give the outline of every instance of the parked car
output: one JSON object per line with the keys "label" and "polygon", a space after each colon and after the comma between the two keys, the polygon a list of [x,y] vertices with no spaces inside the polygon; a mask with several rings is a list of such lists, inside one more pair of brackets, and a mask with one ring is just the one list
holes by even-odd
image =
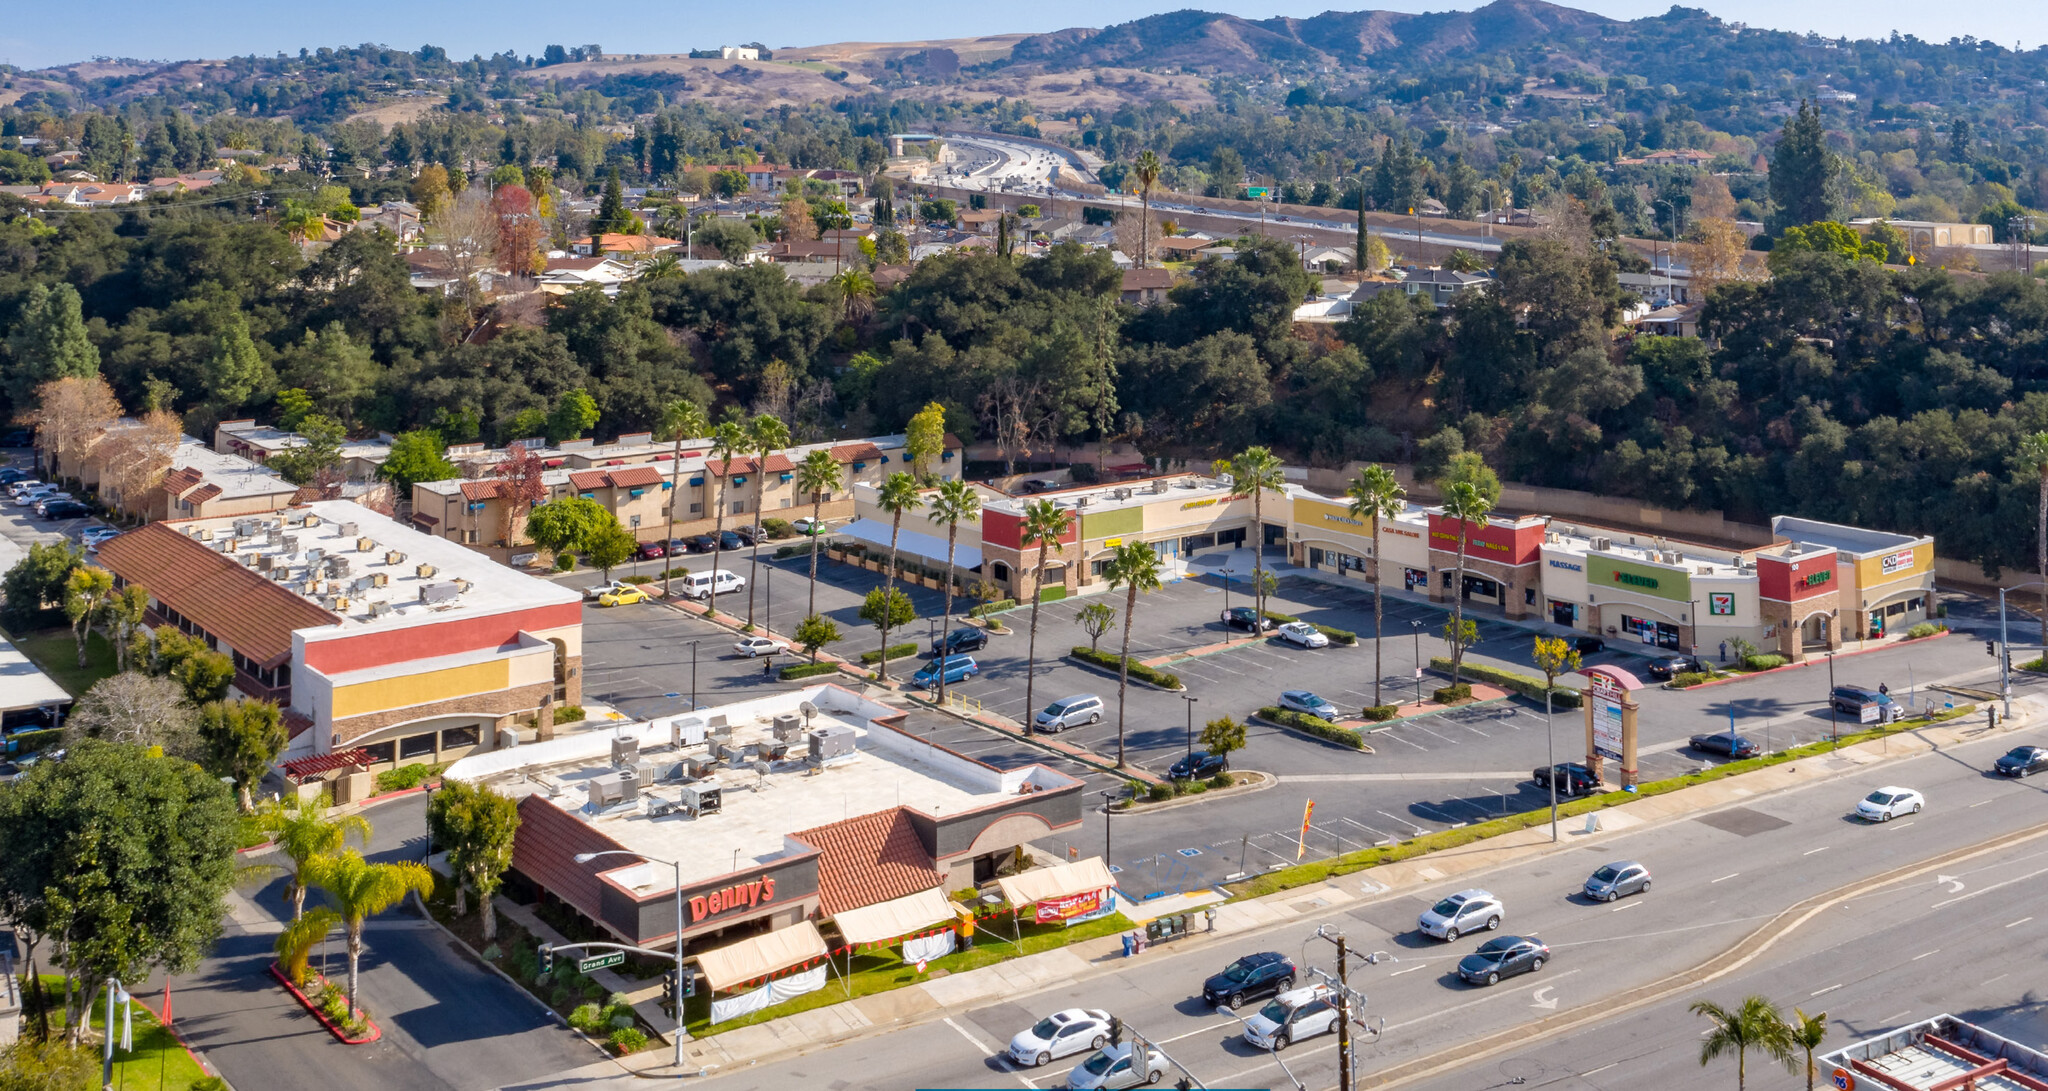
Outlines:
{"label": "parked car", "polygon": [[953,684],[980,673],[978,665],[970,655],[954,655],[931,660],[912,677],[912,683],[927,688],[937,688],[942,675],[946,684]]}
{"label": "parked car", "polygon": [[15,429],[0,435],[0,447],[15,448],[23,448],[33,445],[33,434],[29,430],[21,429]]}
{"label": "parked car", "polygon": [[1570,796],[1587,794],[1601,787],[1601,782],[1588,767],[1580,763],[1558,763],[1553,767],[1538,767],[1533,772],[1533,778],[1536,784],[1547,789],[1554,774],[1557,779],[1557,791],[1560,796]]}
{"label": "parked car", "polygon": [[718,540],[714,534],[706,533],[692,537],[688,541],[688,546],[691,552],[710,553],[716,548]]}
{"label": "parked car", "polygon": [[1620,861],[1600,866],[1583,884],[1584,893],[1594,900],[1611,902],[1620,897],[1649,891],[1652,879],[1647,868],[1637,861]]}
{"label": "parked car", "polygon": [[610,607],[642,603],[648,601],[650,597],[641,587],[629,586],[603,594],[596,600],[599,606]]}
{"label": "parked car", "polygon": [[1302,690],[1291,690],[1282,692],[1279,699],[1280,706],[1285,709],[1301,712],[1334,722],[1342,715],[1334,704],[1310,691]]}
{"label": "parked car", "polygon": [[1605,650],[1604,640],[1596,637],[1583,636],[1575,638],[1573,643],[1574,649],[1583,656],[1595,654]]}
{"label": "parked car", "polygon": [[1284,993],[1293,988],[1297,975],[1296,965],[1285,955],[1278,952],[1263,952],[1241,957],[1204,981],[1202,991],[1203,1001],[1212,1006],[1222,1004],[1234,1009],[1241,1007],[1245,999],[1270,994]]}
{"label": "parked car", "polygon": [[748,636],[740,639],[734,646],[736,652],[747,657],[772,656],[786,653],[789,649],[783,644],[765,636]]}
{"label": "parked car", "polygon": [[1751,739],[1727,732],[1691,736],[1687,746],[1702,753],[1724,756],[1733,759],[1750,758],[1762,753],[1761,747]]}
{"label": "parked car", "polygon": [[56,486],[40,483],[35,486],[15,493],[12,500],[13,506],[31,508],[43,500],[56,496],[65,495]]}
{"label": "parked car", "polygon": [[746,544],[735,531],[725,530],[719,537],[719,548],[724,551],[736,551],[742,549]]}
{"label": "parked car", "polygon": [[1460,977],[1468,983],[1488,985],[1496,984],[1503,977],[1539,970],[1550,957],[1549,947],[1534,937],[1502,936],[1488,941],[1459,962],[1458,969]]}
{"label": "parked car", "polygon": [[2048,749],[2031,746],[2020,746],[1999,757],[1995,763],[1995,770],[2002,775],[2023,778],[2048,767]]}
{"label": "parked car", "polygon": [[1319,983],[1279,994],[1245,1022],[1244,1038],[1251,1045],[1276,1052],[1284,1051],[1290,1044],[1334,1030],[1340,1013],[1329,985]]}
{"label": "parked car", "polygon": [[64,519],[88,517],[92,514],[92,509],[87,504],[65,497],[46,501],[38,506],[37,513],[42,517],[48,519]]}
{"label": "parked car", "polygon": [[1234,607],[1221,612],[1220,619],[1226,627],[1251,632],[1262,632],[1274,630],[1276,623],[1269,617],[1261,617],[1253,607]]}
{"label": "parked car", "polygon": [[829,532],[829,525],[823,520],[814,520],[808,516],[804,516],[793,521],[791,525],[797,534],[809,536],[821,535]]}
{"label": "parked car", "polygon": [[1168,777],[1173,780],[1204,779],[1220,774],[1228,769],[1227,757],[1223,755],[1214,755],[1204,751],[1196,751],[1169,766]]}
{"label": "parked car", "polygon": [[1102,721],[1104,706],[1102,700],[1098,695],[1086,694],[1062,698],[1051,703],[1034,716],[1034,727],[1040,732],[1057,733],[1076,725],[1092,725]]}
{"label": "parked car", "polygon": [[101,543],[122,533],[118,528],[102,527],[88,527],[80,532],[79,539],[88,552],[96,552]]}
{"label": "parked car", "polygon": [[755,527],[751,524],[744,524],[734,529],[732,533],[746,545],[750,546],[767,539],[766,532],[762,532],[757,536]]}
{"label": "parked car", "polygon": [[940,639],[932,642],[930,654],[932,656],[978,651],[987,645],[989,636],[984,629],[968,627],[955,629]]}
{"label": "parked car", "polygon": [[16,466],[0,467],[0,485],[10,485],[24,481],[33,480],[33,473],[24,467]]}
{"label": "parked car", "polygon": [[1882,691],[1849,685],[1835,686],[1831,692],[1830,704],[1837,711],[1857,718],[1857,722],[1887,724],[1897,722],[1904,718],[1904,709]]}
{"label": "parked car", "polygon": [[683,578],[677,585],[679,593],[694,598],[703,599],[714,593],[722,595],[746,589],[747,580],[727,570],[720,569],[714,571],[694,572]]}
{"label": "parked car", "polygon": [[1504,917],[1504,908],[1500,900],[1486,890],[1474,888],[1453,894],[1441,900],[1418,917],[1418,927],[1423,934],[1453,942],[1462,934],[1481,929],[1496,930]]}
{"label": "parked car", "polygon": [[666,552],[668,557],[677,557],[690,552],[690,540],[685,538],[671,538],[666,541]]}
{"label": "parked car", "polygon": [[633,585],[627,584],[619,580],[612,580],[605,583],[590,586],[583,589],[583,597],[587,600],[593,600],[607,594],[611,594],[631,588]]}
{"label": "parked car", "polygon": [[1329,638],[1310,624],[1303,622],[1294,622],[1279,626],[1278,633],[1281,639],[1305,648],[1323,648],[1329,645]]}
{"label": "parked car", "polygon": [[1163,1054],[1156,1049],[1146,1048],[1142,1057],[1135,1056],[1135,1044],[1119,1044],[1104,1047],[1070,1072],[1066,1086],[1075,1091],[1091,1091],[1128,1088],[1157,1083],[1166,1073],[1168,1064]]}
{"label": "parked car", "polygon": [[1709,669],[1696,657],[1681,654],[1662,657],[1651,661],[1647,668],[1648,674],[1655,679],[1668,681],[1680,673],[1704,672]]}
{"label": "parked car", "polygon": [[641,559],[660,559],[667,556],[667,547],[664,541],[649,541],[641,543],[637,548],[636,555]]}
{"label": "parked car", "polygon": [[1870,821],[1883,822],[1902,814],[1918,814],[1923,810],[1925,801],[1921,793],[1911,789],[1893,786],[1887,786],[1872,792],[1858,803],[1856,809],[1858,816]]}
{"label": "parked car", "polygon": [[1009,1057],[1020,1065],[1040,1068],[1054,1059],[1087,1049],[1100,1049],[1107,1043],[1111,1018],[1105,1010],[1070,1008],[1052,1014],[1014,1036],[1008,1048]]}

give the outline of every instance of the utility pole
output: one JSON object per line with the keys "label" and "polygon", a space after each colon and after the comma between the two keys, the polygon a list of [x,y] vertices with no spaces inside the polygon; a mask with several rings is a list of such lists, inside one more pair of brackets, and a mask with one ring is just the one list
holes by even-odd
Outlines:
{"label": "utility pole", "polygon": [[1338,1022],[1339,1074],[1339,1091],[1352,1091],[1352,1045],[1350,1033],[1350,1012],[1348,978],[1347,939],[1343,933],[1338,933],[1335,940],[1337,952],[1337,972],[1339,980],[1339,1017]]}

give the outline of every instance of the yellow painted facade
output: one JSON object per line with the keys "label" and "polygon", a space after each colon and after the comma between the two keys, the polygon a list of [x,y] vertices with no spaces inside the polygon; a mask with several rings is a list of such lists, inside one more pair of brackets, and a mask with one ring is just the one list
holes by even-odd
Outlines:
{"label": "yellow painted facade", "polygon": [[1303,541],[1320,538],[1349,543],[1356,550],[1365,555],[1370,554],[1373,537],[1371,521],[1350,515],[1347,505],[1306,498],[1298,498],[1294,501],[1292,522],[1294,530]]}
{"label": "yellow painted facade", "polygon": [[512,661],[506,658],[497,658],[488,661],[338,687],[334,690],[332,718],[336,720],[397,708],[428,704],[480,693],[497,692],[512,687]]}
{"label": "yellow painted facade", "polygon": [[[1911,547],[1878,556],[1865,557],[1856,561],[1856,585],[1866,591],[1888,584],[1923,575],[1932,569],[1934,561],[1934,548],[1931,542],[1921,542]],[[1909,553],[1911,557],[1910,563],[1906,558]]]}

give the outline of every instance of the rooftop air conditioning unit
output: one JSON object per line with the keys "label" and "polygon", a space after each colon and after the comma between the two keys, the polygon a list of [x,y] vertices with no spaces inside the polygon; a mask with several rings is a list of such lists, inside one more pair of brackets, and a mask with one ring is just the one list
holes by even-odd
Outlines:
{"label": "rooftop air conditioning unit", "polygon": [[315,565],[319,564],[326,555],[326,550],[318,547],[308,548],[305,552],[305,557],[308,563]]}
{"label": "rooftop air conditioning unit", "polygon": [[350,599],[344,595],[334,595],[327,600],[328,607],[335,613],[343,614],[347,613],[350,605]]}
{"label": "rooftop air conditioning unit", "polygon": [[[242,555],[242,559],[245,566],[253,568],[259,567],[259,561],[268,561],[272,555],[268,554],[247,553]],[[269,567],[265,565],[262,567]]]}
{"label": "rooftop air conditioning unit", "polygon": [[473,587],[473,583],[467,579],[461,578],[457,578],[452,581],[456,586],[458,594],[465,593]]}
{"label": "rooftop air conditioning unit", "polygon": [[376,585],[374,578],[366,576],[354,579],[350,585],[352,593],[361,594],[373,589]]}
{"label": "rooftop air conditioning unit", "polygon": [[321,518],[316,514],[306,514],[300,524],[304,527],[309,528],[317,527],[321,525]]}
{"label": "rooftop air conditioning unit", "polygon": [[801,718],[793,713],[777,714],[773,719],[772,735],[778,742],[790,742],[802,734]]}
{"label": "rooftop air conditioning unit", "polygon": [[816,728],[808,733],[808,749],[810,758],[815,761],[826,761],[853,753],[856,747],[856,733],[849,727],[834,724]]}
{"label": "rooftop air conditioning unit", "polygon": [[340,556],[330,556],[325,559],[324,566],[328,575],[335,577],[343,577],[350,574],[352,565],[348,557]]}
{"label": "rooftop air conditioning unit", "polygon": [[299,536],[295,534],[280,534],[279,539],[282,550],[287,553],[296,553],[299,549]]}
{"label": "rooftop air conditioning unit", "polygon": [[381,588],[388,585],[389,577],[387,573],[379,572],[366,577],[372,581],[371,586]]}
{"label": "rooftop air conditioning unit", "polygon": [[359,537],[356,543],[356,547],[359,552],[369,553],[375,551],[377,544],[373,539],[366,537]]}
{"label": "rooftop air conditioning unit", "polygon": [[704,744],[706,737],[706,730],[703,718],[686,716],[673,718],[670,722],[670,744],[677,749]]}
{"label": "rooftop air conditioning unit", "polygon": [[1590,539],[1589,548],[1594,551],[1606,551],[1612,549],[1612,544],[1611,539],[1603,536],[1597,536]]}
{"label": "rooftop air conditioning unit", "polygon": [[384,559],[384,563],[389,566],[396,566],[402,564],[406,559],[406,554],[396,550],[386,552]]}
{"label": "rooftop air conditioning unit", "polygon": [[372,618],[385,616],[391,612],[393,608],[390,603],[379,601],[370,604],[369,613]]}
{"label": "rooftop air conditioning unit", "polygon": [[415,573],[417,578],[424,579],[431,579],[437,572],[436,567],[430,564],[422,563],[416,566]]}
{"label": "rooftop air conditioning unit", "polygon": [[1156,495],[1165,493],[1168,488],[1167,482],[1163,480],[1157,480],[1152,483],[1150,490],[1152,494]]}
{"label": "rooftop air conditioning unit", "polygon": [[593,777],[586,785],[590,805],[593,810],[601,810],[637,799],[639,787],[637,776],[629,769]]}
{"label": "rooftop air conditioning unit", "polygon": [[1075,505],[1078,508],[1084,508],[1088,506],[1089,502],[1089,498],[1085,496],[1076,498]]}
{"label": "rooftop air conditioning unit", "polygon": [[456,584],[449,582],[437,582],[421,586],[418,600],[429,603],[438,603],[453,602],[458,596],[460,592]]}
{"label": "rooftop air conditioning unit", "polygon": [[722,805],[722,787],[710,784],[687,784],[680,787],[679,793],[681,806],[694,817],[720,812]]}
{"label": "rooftop air conditioning unit", "polygon": [[626,768],[637,764],[639,753],[639,740],[634,737],[614,737],[610,742],[611,765],[616,768]]}
{"label": "rooftop air conditioning unit", "polygon": [[258,520],[253,519],[238,519],[233,524],[235,536],[240,537],[252,537],[259,528]]}
{"label": "rooftop air conditioning unit", "polygon": [[1130,499],[1133,491],[1129,488],[1118,488],[1113,491],[1114,498],[1120,501]]}
{"label": "rooftop air conditioning unit", "polygon": [[356,535],[358,531],[358,525],[352,522],[340,524],[338,530],[338,536],[344,538],[352,537]]}

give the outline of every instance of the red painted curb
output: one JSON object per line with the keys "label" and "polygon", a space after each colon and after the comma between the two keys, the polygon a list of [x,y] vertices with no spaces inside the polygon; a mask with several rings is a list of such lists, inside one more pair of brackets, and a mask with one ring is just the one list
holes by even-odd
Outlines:
{"label": "red painted curb", "polygon": [[[1806,668],[1825,661],[1825,655],[1767,670],[1739,674],[1726,678],[1712,680],[1684,688],[1681,692],[1685,692],[1739,682],[1775,673]],[[1939,639],[1953,635],[1953,630],[1946,630],[1925,637],[1911,638],[1894,643],[1837,654],[1836,658],[1848,658]]]}
{"label": "red painted curb", "polygon": [[136,1003],[157,1019],[159,1026],[171,1035],[198,1068],[209,1075],[218,1076],[218,1071],[203,1060],[174,1028],[163,1020],[161,1012],[151,1010],[137,999]]}
{"label": "red painted curb", "polygon": [[370,1044],[381,1039],[381,1029],[366,1014],[362,1017],[369,1028],[368,1034],[360,1039],[347,1037],[345,1030],[331,1019],[289,979],[289,975],[285,974],[278,963],[274,962],[269,967],[270,972],[312,1014],[343,1044],[352,1045]]}

